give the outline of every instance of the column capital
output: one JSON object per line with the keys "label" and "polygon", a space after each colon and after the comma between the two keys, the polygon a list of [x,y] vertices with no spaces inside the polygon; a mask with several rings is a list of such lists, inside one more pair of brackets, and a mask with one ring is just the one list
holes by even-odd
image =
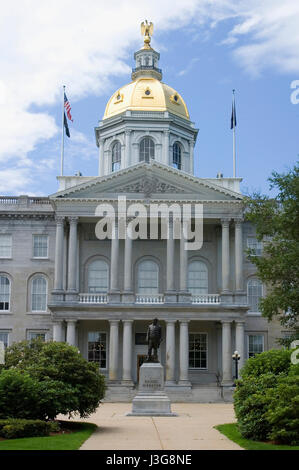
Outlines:
{"label": "column capital", "polygon": [[168,319],[164,321],[167,323],[165,324],[175,324],[177,321],[178,320]]}
{"label": "column capital", "polygon": [[69,216],[68,219],[69,223],[72,224],[76,225],[78,222],[79,217],[77,216]]}
{"label": "column capital", "polygon": [[[125,324],[130,324],[131,322],[131,324],[135,321],[131,319],[126,319],[121,321]],[[115,320],[118,321],[120,320]]]}
{"label": "column capital", "polygon": [[223,325],[224,324],[230,324],[231,325],[232,324],[232,320],[221,320],[221,324]]}
{"label": "column capital", "polygon": [[234,217],[233,221],[234,219],[235,226],[241,225],[244,221],[244,218],[242,217]]}
{"label": "column capital", "polygon": [[115,325],[119,324],[120,320],[118,319],[110,319],[108,320],[111,325],[114,324]]}
{"label": "column capital", "polygon": [[228,218],[221,218],[220,221],[221,219],[221,223],[223,227],[228,227],[230,223],[230,220],[232,219]]}
{"label": "column capital", "polygon": [[191,321],[188,319],[179,319],[178,322],[179,320],[180,324],[187,324]]}
{"label": "column capital", "polygon": [[130,129],[126,129],[124,132],[126,136],[129,136],[131,134],[132,130]]}
{"label": "column capital", "polygon": [[65,320],[67,324],[76,324],[78,320],[74,319],[67,319]]}
{"label": "column capital", "polygon": [[57,225],[63,225],[65,220],[65,216],[55,215],[55,221]]}

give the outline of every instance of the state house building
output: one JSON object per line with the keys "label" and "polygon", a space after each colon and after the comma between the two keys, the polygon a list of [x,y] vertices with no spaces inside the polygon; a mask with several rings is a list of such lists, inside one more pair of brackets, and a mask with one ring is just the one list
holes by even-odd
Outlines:
{"label": "state house building", "polygon": [[[226,397],[234,378],[232,354],[237,349],[241,357],[240,366],[249,357],[266,349],[277,347],[276,338],[281,333],[278,327],[262,318],[258,308],[259,299],[266,292],[246,254],[247,247],[255,248],[257,257],[261,252],[262,244],[256,241],[254,227],[244,221],[240,178],[221,177],[204,179],[193,175],[194,145],[199,131],[190,119],[186,103],[178,92],[163,82],[159,61],[160,55],[145,41],[144,46],[134,54],[136,65],[132,72],[132,81],[115,92],[107,103],[103,118],[95,129],[96,144],[99,148],[98,176],[58,176],[59,190],[48,197],[0,196],[0,340],[9,346],[15,341],[40,337],[46,340],[63,341],[76,346],[86,359],[98,363],[100,370],[107,378],[107,400],[129,400],[136,394],[140,366],[147,352],[145,336],[149,324],[156,316],[161,324],[163,340],[159,352],[159,358],[165,370],[166,391],[171,399],[179,401],[218,401]],[[203,244],[200,250],[184,250],[184,239],[175,239],[170,223],[170,237],[166,239],[112,239],[99,240],[95,235],[96,209],[99,204],[111,204],[117,213],[119,195],[126,197],[127,204],[142,203],[146,208],[151,204],[203,204]],[[118,227],[116,222],[113,228],[116,234]]]}

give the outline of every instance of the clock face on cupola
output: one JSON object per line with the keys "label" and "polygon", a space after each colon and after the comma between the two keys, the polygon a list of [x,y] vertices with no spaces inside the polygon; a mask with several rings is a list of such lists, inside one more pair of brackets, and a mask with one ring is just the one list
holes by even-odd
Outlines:
{"label": "clock face on cupola", "polygon": [[193,174],[193,150],[198,131],[190,120],[188,109],[183,97],[173,88],[162,81],[162,71],[159,67],[160,54],[151,47],[151,37],[153,33],[153,24],[146,21],[141,24],[141,30],[144,42],[143,47],[134,54],[135,64],[131,75],[132,81],[115,91],[107,103],[103,118],[95,130],[97,143],[100,149],[99,162],[99,175],[103,176],[137,164],[141,162],[149,163],[153,160],[185,172]]}

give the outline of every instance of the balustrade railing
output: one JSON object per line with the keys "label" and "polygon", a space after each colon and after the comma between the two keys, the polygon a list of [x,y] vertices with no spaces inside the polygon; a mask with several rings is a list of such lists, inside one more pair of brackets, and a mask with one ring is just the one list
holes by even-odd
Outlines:
{"label": "balustrade railing", "polygon": [[192,304],[219,304],[221,300],[219,294],[206,294],[202,295],[192,295]]}
{"label": "balustrade railing", "polygon": [[80,303],[89,304],[104,304],[108,302],[108,298],[107,294],[84,293],[80,293],[79,296],[79,301]]}
{"label": "balustrade railing", "polygon": [[162,294],[151,295],[137,294],[136,296],[135,303],[138,304],[160,304],[164,303],[164,295]]}

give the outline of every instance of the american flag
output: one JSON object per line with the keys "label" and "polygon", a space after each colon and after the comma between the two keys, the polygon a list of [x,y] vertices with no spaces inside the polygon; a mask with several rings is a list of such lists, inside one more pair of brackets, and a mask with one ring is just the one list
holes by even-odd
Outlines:
{"label": "american flag", "polygon": [[73,120],[71,114],[71,107],[69,102],[67,98],[65,92],[64,95],[64,106],[66,110],[68,119],[73,122]]}

